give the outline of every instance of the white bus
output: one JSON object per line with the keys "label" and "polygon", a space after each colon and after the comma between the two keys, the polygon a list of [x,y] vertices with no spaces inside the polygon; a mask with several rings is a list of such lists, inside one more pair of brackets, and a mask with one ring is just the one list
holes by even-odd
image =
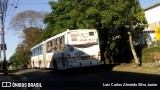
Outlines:
{"label": "white bus", "polygon": [[79,67],[84,67],[89,66],[100,65],[101,64],[100,59],[100,53],[99,40],[97,30],[93,29],[77,29],[75,30],[67,30],[64,32],[52,37],[33,47],[31,50],[32,51],[31,64],[33,68],[44,68],[59,69],[59,70],[72,68]]}

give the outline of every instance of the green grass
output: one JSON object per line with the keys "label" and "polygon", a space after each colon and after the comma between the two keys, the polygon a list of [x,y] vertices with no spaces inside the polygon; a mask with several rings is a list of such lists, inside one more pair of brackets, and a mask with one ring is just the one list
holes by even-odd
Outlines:
{"label": "green grass", "polygon": [[153,66],[142,66],[141,69],[152,70],[157,68]]}
{"label": "green grass", "polygon": [[158,74],[159,76],[160,72],[160,67],[156,67],[155,64],[151,63],[143,63],[142,66],[137,66],[133,63],[131,63],[129,64],[119,65],[114,68],[114,70],[122,71],[131,72],[141,73],[154,74]]}

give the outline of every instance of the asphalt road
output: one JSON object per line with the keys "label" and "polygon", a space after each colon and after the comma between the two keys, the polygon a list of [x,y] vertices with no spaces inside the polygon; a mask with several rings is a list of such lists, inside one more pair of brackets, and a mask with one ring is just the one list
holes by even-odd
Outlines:
{"label": "asphalt road", "polygon": [[59,71],[49,70],[36,70],[33,72],[26,73],[19,75],[22,77],[27,77],[27,81],[160,81],[160,75],[146,74],[135,73],[127,72],[115,71],[99,70],[100,71],[93,69],[94,70],[78,69],[79,70],[74,69],[74,70]]}
{"label": "asphalt road", "polygon": [[[152,83],[157,83],[160,87],[160,75],[146,74],[135,73],[125,72],[109,70],[111,69],[107,67],[90,67],[92,68],[88,68],[72,69],[63,71],[45,70],[39,70],[39,69],[36,71],[23,74],[21,74],[21,77],[26,77],[27,79],[27,81],[36,82],[42,82],[46,83],[47,82],[49,87],[65,86],[69,85],[70,86],[74,86],[74,84],[76,84],[75,86],[83,86],[88,87],[86,86],[92,87],[92,86],[96,87],[103,86],[103,83],[139,83],[147,83],[145,84]],[[51,86],[50,84],[51,82]]]}

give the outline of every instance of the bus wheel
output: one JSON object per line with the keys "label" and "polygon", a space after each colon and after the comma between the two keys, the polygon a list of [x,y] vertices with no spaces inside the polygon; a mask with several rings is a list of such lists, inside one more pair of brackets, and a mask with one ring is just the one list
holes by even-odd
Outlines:
{"label": "bus wheel", "polygon": [[58,70],[57,63],[57,62],[54,58],[53,63],[53,68],[54,70]]}

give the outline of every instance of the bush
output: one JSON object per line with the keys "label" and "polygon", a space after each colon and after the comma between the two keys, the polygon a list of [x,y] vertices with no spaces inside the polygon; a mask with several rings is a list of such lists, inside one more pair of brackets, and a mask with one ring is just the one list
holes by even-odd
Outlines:
{"label": "bush", "polygon": [[142,62],[145,63],[150,63],[155,62],[155,57],[154,57],[156,53],[160,53],[160,46],[155,46],[157,47],[151,47],[142,49]]}
{"label": "bush", "polygon": [[151,45],[149,46],[151,47],[160,46],[160,40],[156,40],[158,41],[153,41]]}

